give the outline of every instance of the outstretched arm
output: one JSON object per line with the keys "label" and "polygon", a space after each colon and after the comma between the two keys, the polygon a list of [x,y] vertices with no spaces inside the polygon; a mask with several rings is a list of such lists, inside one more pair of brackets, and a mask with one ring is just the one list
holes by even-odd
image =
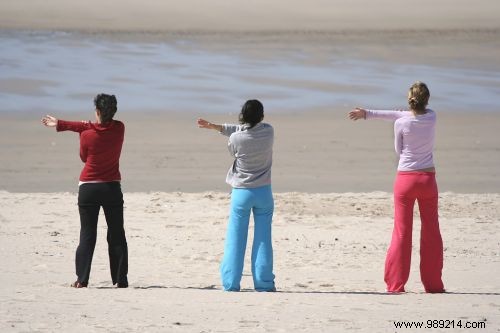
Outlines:
{"label": "outstretched arm", "polygon": [[67,130],[80,133],[92,127],[90,121],[67,121],[58,119],[50,115],[46,115],[41,121],[44,126],[51,127],[55,127],[57,131],[67,131]]}
{"label": "outstretched arm", "polygon": [[383,120],[394,121],[400,118],[405,116],[412,115],[412,111],[394,110],[370,110],[362,108],[357,108],[349,112],[349,118],[353,120],[364,119],[379,119]]}
{"label": "outstretched arm", "polygon": [[216,130],[222,134],[229,137],[231,134],[241,129],[241,126],[239,125],[225,124],[219,125],[211,123],[205,120],[200,118],[197,122],[199,127],[202,128],[212,129]]}

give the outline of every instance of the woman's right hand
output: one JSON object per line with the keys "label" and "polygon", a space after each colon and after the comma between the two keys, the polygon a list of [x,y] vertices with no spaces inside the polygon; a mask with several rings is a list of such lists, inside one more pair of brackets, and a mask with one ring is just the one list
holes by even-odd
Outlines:
{"label": "woman's right hand", "polygon": [[201,118],[200,117],[197,121],[198,127],[201,128],[211,129],[212,128],[212,124],[206,120],[205,120]]}
{"label": "woman's right hand", "polygon": [[348,115],[350,119],[355,121],[356,120],[362,119],[366,119],[366,109],[360,108],[355,108],[354,110],[350,111]]}
{"label": "woman's right hand", "polygon": [[45,115],[47,116],[43,117],[41,121],[43,125],[47,126],[48,127],[56,127],[58,122],[58,119],[50,115]]}
{"label": "woman's right hand", "polygon": [[205,120],[201,118],[198,118],[197,123],[199,128],[212,129],[221,132],[223,131],[223,126],[221,125],[214,124]]}

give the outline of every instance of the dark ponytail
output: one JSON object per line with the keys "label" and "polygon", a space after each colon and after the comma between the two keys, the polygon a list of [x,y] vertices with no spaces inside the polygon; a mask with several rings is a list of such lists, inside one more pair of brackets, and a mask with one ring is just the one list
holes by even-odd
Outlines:
{"label": "dark ponytail", "polygon": [[248,100],[243,106],[241,112],[239,116],[239,122],[242,124],[249,124],[251,129],[257,124],[263,120],[264,116],[264,110],[263,106],[261,102],[257,100]]}
{"label": "dark ponytail", "polygon": [[106,123],[112,120],[117,110],[117,98],[113,95],[99,94],[94,98],[94,102],[96,109],[100,111],[101,123]]}

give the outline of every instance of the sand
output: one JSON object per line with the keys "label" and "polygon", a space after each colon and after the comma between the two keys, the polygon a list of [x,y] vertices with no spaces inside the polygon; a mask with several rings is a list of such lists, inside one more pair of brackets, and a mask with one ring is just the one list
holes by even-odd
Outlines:
{"label": "sand", "polygon": [[412,5],[394,0],[382,0],[375,3],[363,0],[348,1],[342,0],[329,1],[325,0],[308,1],[290,0],[276,0],[271,2],[260,0],[250,2],[239,0],[232,1],[214,0],[209,2],[197,0],[171,1],[149,0],[139,2],[111,0],[103,1],[92,0],[78,3],[61,0],[29,0],[7,1],[0,2],[0,28],[105,31],[174,31],[187,33],[268,31],[308,31],[363,30],[462,29],[471,28],[498,29],[500,25],[496,15],[500,10],[500,4],[494,0],[483,0],[473,3],[466,0],[444,0],[438,1],[422,0]]}
{"label": "sand", "polygon": [[[74,279],[74,253],[78,242],[77,179],[82,166],[78,156],[78,137],[71,133],[60,133],[41,127],[39,120],[46,110],[42,104],[40,110],[2,113],[0,127],[0,247],[3,256],[0,274],[0,332],[176,332],[348,332],[446,332],[463,331],[500,332],[500,256],[499,249],[500,197],[499,110],[439,109],[435,156],[440,192],[440,222],[445,248],[444,283],[448,293],[439,295],[425,294],[418,278],[419,220],[415,214],[412,270],[405,294],[391,295],[384,293],[383,266],[392,226],[392,183],[396,168],[391,123],[347,121],[348,106],[289,111],[286,106],[265,115],[276,131],[273,176],[276,206],[273,234],[277,293],[254,293],[247,261],[240,293],[222,293],[218,274],[228,213],[229,189],[223,180],[231,161],[225,149],[226,138],[195,127],[197,116],[217,122],[236,122],[237,114],[143,110],[117,113],[117,118],[125,121],[127,132],[121,163],[125,201],[125,219],[130,255],[130,288],[117,290],[111,286],[106,247],[106,226],[101,215],[89,289],[75,290],[68,286]],[[333,51],[340,57],[402,63],[487,70],[494,76],[500,71],[499,1],[421,1],[413,6],[401,1],[229,1],[81,1],[0,1],[0,34],[69,32],[70,36],[135,42],[193,41],[181,47],[241,53],[250,58],[285,57],[303,50],[311,64],[323,64]],[[51,78],[28,81],[0,76],[0,91],[21,96],[41,95]],[[480,329],[396,329],[395,321],[421,321],[444,320],[485,326]],[[92,111],[69,110],[56,116],[76,120],[92,118]],[[299,79],[275,84],[325,89],[332,88]],[[487,80],[477,84],[494,91],[499,88]],[[348,91],[363,90],[359,84]]]}
{"label": "sand", "polygon": [[[266,120],[274,126],[276,138],[273,161],[273,187],[275,192],[308,192],[313,193],[391,191],[398,161],[393,149],[392,123],[380,121],[351,121],[347,119],[347,110],[325,110],[316,112],[302,112],[266,115]],[[213,131],[197,129],[196,117],[204,117],[214,122],[237,122],[237,114],[229,115],[198,113],[152,113],[121,113],[116,116],[125,122],[127,131],[121,160],[122,186],[125,192],[172,191],[190,192],[217,191],[230,192],[224,178],[232,162],[226,148],[227,138]],[[0,123],[1,136],[0,153],[3,158],[0,167],[0,189],[17,192],[77,191],[78,178],[82,165],[78,155],[78,136],[74,133],[58,133],[41,125],[39,120],[43,114],[30,113],[20,114],[6,113]],[[461,193],[497,193],[500,188],[500,158],[498,140],[500,125],[494,113],[450,113],[438,113],[438,119],[435,158],[438,184],[441,191],[451,191]],[[60,117],[81,120],[91,118],[92,113],[64,113]]]}
{"label": "sand", "polygon": [[500,265],[498,240],[500,208],[500,195],[440,193],[440,221],[445,247],[445,265],[443,276],[448,293],[443,295],[425,294],[419,280],[418,267],[418,246],[419,222],[415,222],[413,264],[406,294],[390,295],[384,293],[383,264],[392,224],[391,194],[385,192],[312,194],[298,193],[277,193],[273,228],[277,293],[253,293],[247,255],[241,293],[225,293],[221,291],[218,268],[222,253],[229,199],[225,192],[182,193],[178,192],[125,193],[126,225],[130,256],[130,288],[124,291],[112,288],[109,275],[104,222],[101,218],[89,289],[75,290],[68,286],[73,278],[73,259],[78,237],[78,217],[75,193],[18,193],[0,192],[0,241],[2,252],[0,327],[1,331],[130,331],[167,332],[178,330],[189,332],[287,332],[294,331],[315,332],[355,330],[361,332],[396,332],[394,321],[457,320],[487,323],[484,332],[498,332],[500,320]]}

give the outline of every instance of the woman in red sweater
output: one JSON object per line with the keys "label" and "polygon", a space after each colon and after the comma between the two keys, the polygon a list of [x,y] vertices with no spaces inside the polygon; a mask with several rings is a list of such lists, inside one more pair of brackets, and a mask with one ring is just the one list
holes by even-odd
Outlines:
{"label": "woman in red sweater", "polygon": [[76,270],[77,280],[71,285],[76,288],[87,287],[90,274],[92,258],[96,242],[98,217],[100,208],[102,205],[108,227],[107,236],[111,275],[113,284],[120,288],[128,287],[127,275],[128,271],[128,251],[124,228],[123,209],[123,196],[120,183],[121,179],[119,168],[119,162],[124,136],[124,123],[112,119],[117,110],[117,101],[114,95],[99,94],[94,98],[96,122],[84,121],[79,122],[59,120],[49,114],[42,119],[42,123],[48,127],[55,127],[57,131],[68,131],[78,132],[80,136],[80,158],[85,164],[80,175],[78,202],[81,226],[80,233],[80,241],[76,253]]}

